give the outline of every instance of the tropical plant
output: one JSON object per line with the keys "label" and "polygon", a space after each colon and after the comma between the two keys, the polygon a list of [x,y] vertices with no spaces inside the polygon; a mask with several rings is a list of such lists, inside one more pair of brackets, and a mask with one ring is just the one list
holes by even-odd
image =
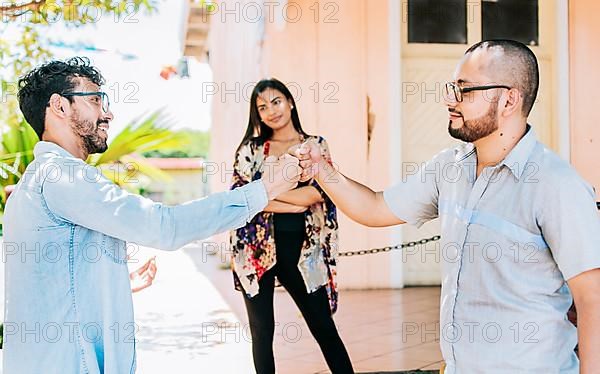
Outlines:
{"label": "tropical plant", "polygon": [[10,101],[4,105],[9,109],[0,113],[0,133],[0,212],[3,211],[6,195],[5,197],[4,187],[14,184],[18,181],[27,166],[33,160],[33,148],[39,139],[33,130],[24,120],[22,116],[14,116],[12,113],[18,112],[15,101]]}
{"label": "tropical plant", "polygon": [[4,186],[16,183],[26,167],[33,160],[33,147],[38,140],[38,138],[34,131],[28,126],[19,125],[17,126],[8,126],[8,131],[2,133],[0,153],[0,183]]}
{"label": "tropical plant", "polygon": [[90,155],[87,161],[89,165],[101,167],[105,176],[121,186],[138,192],[140,187],[137,183],[132,183],[137,175],[141,174],[151,179],[168,182],[172,179],[168,174],[153,166],[145,160],[142,153],[186,147],[190,142],[190,138],[184,133],[176,132],[170,129],[171,123],[159,110],[142,119],[135,120],[124,128],[112,141],[107,151],[101,154]]}

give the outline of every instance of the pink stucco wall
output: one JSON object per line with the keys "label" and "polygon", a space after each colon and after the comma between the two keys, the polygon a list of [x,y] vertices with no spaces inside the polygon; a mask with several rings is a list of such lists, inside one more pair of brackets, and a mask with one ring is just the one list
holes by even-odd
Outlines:
{"label": "pink stucco wall", "polygon": [[571,122],[571,158],[572,162],[585,179],[595,187],[599,198],[598,191],[600,187],[600,168],[598,164],[600,160],[600,114],[597,109],[598,103],[598,90],[600,86],[600,71],[596,65],[600,58],[600,25],[596,17],[600,12],[600,2],[593,0],[573,0],[569,2],[570,40]]}
{"label": "pink stucco wall", "polygon": [[[293,6],[302,11],[302,16],[289,7],[287,17],[295,22],[266,22],[263,33],[259,25],[228,20],[216,13],[211,21],[210,58],[216,84],[233,86],[237,81],[243,85],[266,76],[273,76],[287,83],[296,95],[301,119],[306,131],[324,136],[329,141],[334,161],[346,175],[375,188],[384,188],[389,182],[389,127],[396,124],[390,124],[388,115],[389,101],[388,29],[387,0],[356,0],[336,2],[337,7],[327,6],[328,2],[320,2],[318,15],[313,0],[299,0]],[[213,103],[212,151],[211,160],[231,166],[233,150],[240,140],[247,121],[248,105],[247,101],[235,102],[232,95],[224,100],[218,97]],[[375,255],[361,258],[344,258],[339,261],[340,286],[348,288],[390,287],[392,273],[397,264],[390,263],[388,255]],[[390,229],[366,229],[340,214],[340,251],[368,248],[390,244]],[[376,118],[369,151],[367,142],[367,95],[371,100],[371,109]],[[226,188],[226,179],[212,180],[213,191]]]}

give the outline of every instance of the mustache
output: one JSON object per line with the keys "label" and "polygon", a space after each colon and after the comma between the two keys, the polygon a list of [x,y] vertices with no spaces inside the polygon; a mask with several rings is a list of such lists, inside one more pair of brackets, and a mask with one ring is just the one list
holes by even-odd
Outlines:
{"label": "mustache", "polygon": [[462,113],[453,108],[449,108],[448,111],[448,112],[456,114],[461,116],[462,118]]}

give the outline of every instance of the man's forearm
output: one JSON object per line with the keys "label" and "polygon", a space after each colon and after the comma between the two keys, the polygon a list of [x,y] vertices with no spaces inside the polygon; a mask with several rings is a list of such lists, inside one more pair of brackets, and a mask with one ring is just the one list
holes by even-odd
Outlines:
{"label": "man's forearm", "polygon": [[290,204],[302,206],[310,206],[323,200],[320,194],[316,188],[311,186],[305,186],[280,194],[275,200]]}
{"label": "man's forearm", "polygon": [[268,204],[263,211],[273,213],[298,213],[306,211],[307,207],[292,204],[276,200],[271,200]]}
{"label": "man's forearm", "polygon": [[315,177],[318,183],[332,200],[338,208],[353,220],[361,224],[374,227],[387,226],[404,223],[404,222],[395,217],[388,207],[383,198],[383,193],[378,193],[372,190],[368,187],[348,178],[338,171],[335,167],[324,161],[321,161],[318,166],[318,172]]}
{"label": "man's forearm", "polygon": [[584,302],[577,305],[578,321],[579,353],[581,363],[580,366],[580,374],[600,373],[600,296],[592,302]]}
{"label": "man's forearm", "polygon": [[568,280],[568,285],[573,296],[577,310],[577,319],[580,363],[580,373],[585,374],[596,373],[600,373],[600,356],[599,352],[600,340],[600,268],[596,268],[584,272],[577,275]]}
{"label": "man's forearm", "polygon": [[268,203],[267,193],[261,181],[255,181],[230,191],[221,192],[209,195],[203,198],[168,208],[172,212],[163,212],[161,220],[159,245],[149,245],[160,249],[174,250],[194,240],[202,240],[215,234],[241,227],[251,220],[257,213],[261,212]]}

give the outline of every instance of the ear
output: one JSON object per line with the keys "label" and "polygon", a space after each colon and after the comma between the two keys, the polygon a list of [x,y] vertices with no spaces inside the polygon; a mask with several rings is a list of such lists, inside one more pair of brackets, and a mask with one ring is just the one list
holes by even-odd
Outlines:
{"label": "ear", "polygon": [[50,97],[48,106],[53,115],[62,118],[66,117],[67,115],[68,108],[66,108],[68,103],[67,99],[55,93]]}
{"label": "ear", "polygon": [[520,114],[522,106],[522,98],[521,94],[519,90],[513,88],[513,89],[508,90],[503,101],[504,105],[501,111],[501,114],[506,117],[511,116],[516,113]]}

